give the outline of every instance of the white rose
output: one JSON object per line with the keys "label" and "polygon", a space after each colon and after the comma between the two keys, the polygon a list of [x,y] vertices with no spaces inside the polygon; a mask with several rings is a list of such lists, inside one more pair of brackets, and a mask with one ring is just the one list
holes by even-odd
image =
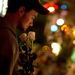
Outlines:
{"label": "white rose", "polygon": [[20,41],[24,41],[23,42],[27,40],[27,34],[26,33],[23,33],[18,37],[22,40]]}
{"label": "white rose", "polygon": [[35,39],[35,32],[31,31],[28,33],[28,37],[29,39],[34,41]]}

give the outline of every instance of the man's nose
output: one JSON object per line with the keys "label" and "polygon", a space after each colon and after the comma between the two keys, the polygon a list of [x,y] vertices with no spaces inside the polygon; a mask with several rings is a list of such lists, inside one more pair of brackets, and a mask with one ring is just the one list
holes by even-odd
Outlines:
{"label": "man's nose", "polygon": [[30,24],[31,28],[33,25],[33,20]]}
{"label": "man's nose", "polygon": [[33,25],[33,23],[29,25],[32,27]]}

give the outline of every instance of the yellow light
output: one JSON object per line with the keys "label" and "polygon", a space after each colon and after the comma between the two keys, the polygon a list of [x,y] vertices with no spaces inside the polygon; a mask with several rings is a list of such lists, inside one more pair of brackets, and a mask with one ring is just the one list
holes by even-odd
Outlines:
{"label": "yellow light", "polygon": [[75,45],[75,40],[73,40],[73,44]]}
{"label": "yellow light", "polygon": [[62,31],[64,31],[64,30],[67,26],[68,25],[63,25],[61,28]]}
{"label": "yellow light", "polygon": [[61,28],[61,30],[66,32],[69,31],[69,27],[67,25],[63,25]]}
{"label": "yellow light", "polygon": [[75,38],[75,30],[73,30],[73,35]]}
{"label": "yellow light", "polygon": [[54,7],[50,7],[47,9],[51,12],[54,12],[55,10],[55,8]]}

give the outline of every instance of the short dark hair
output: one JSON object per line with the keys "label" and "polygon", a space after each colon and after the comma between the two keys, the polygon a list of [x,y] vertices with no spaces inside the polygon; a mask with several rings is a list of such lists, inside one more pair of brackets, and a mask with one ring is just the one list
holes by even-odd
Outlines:
{"label": "short dark hair", "polygon": [[28,10],[32,10],[32,9],[36,11],[41,14],[48,14],[50,12],[40,4],[39,0],[8,0],[8,7],[7,12],[12,12],[10,13],[16,12],[19,8],[19,7],[23,6]]}

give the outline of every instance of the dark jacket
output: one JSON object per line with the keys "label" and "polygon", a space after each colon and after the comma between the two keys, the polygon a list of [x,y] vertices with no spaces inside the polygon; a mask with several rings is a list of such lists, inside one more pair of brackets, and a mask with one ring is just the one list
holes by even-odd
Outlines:
{"label": "dark jacket", "polygon": [[15,33],[17,33],[14,31],[16,30],[11,27],[13,25],[10,25],[8,21],[7,22],[4,18],[0,18],[0,75],[16,75],[13,73],[17,73],[14,71],[18,69],[14,69],[16,68],[17,59],[18,61],[19,52],[18,43],[17,45],[16,37]]}

